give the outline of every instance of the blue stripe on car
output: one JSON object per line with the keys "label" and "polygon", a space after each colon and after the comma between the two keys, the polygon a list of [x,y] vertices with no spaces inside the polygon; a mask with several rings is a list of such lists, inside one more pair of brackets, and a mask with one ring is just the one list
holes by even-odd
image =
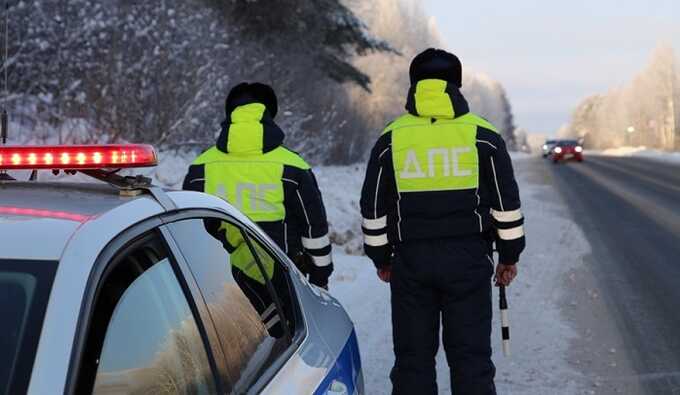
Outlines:
{"label": "blue stripe on car", "polygon": [[357,393],[359,389],[357,388],[361,369],[361,362],[356,334],[353,329],[351,334],[336,361],[326,377],[322,382],[314,393],[314,395],[331,395],[347,393],[351,395]]}

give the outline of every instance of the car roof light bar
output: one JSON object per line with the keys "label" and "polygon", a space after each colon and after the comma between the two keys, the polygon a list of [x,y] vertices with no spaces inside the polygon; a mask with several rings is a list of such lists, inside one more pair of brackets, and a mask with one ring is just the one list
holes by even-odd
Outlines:
{"label": "car roof light bar", "polygon": [[84,170],[107,169],[136,168],[156,166],[158,162],[156,152],[152,146],[143,144],[110,144],[106,145],[65,145],[43,146],[0,146],[0,170],[37,170],[41,169],[62,170]]}

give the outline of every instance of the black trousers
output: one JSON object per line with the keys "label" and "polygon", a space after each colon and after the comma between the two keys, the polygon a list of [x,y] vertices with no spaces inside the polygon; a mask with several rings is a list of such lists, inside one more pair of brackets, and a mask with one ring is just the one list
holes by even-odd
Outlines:
{"label": "black trousers", "polygon": [[443,327],[443,341],[451,376],[452,391],[456,395],[483,395],[496,393],[494,384],[495,368],[491,359],[490,341],[492,312],[491,285],[493,266],[489,257],[490,249],[488,242],[481,237],[463,239],[420,240],[407,242],[396,247],[391,280],[391,300],[395,365],[390,376],[392,381],[394,395],[437,394],[435,359],[439,346],[440,332],[440,322]]}

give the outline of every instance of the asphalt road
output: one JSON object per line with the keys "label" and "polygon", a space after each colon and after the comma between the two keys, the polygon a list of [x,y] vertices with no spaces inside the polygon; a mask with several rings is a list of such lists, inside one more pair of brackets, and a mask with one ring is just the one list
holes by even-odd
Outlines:
{"label": "asphalt road", "polygon": [[[594,278],[593,286],[601,295],[602,313],[591,314],[591,321],[601,321],[599,339],[591,347],[595,349],[601,343],[616,338],[621,349],[620,354],[625,354],[627,367],[606,371],[602,380],[604,386],[595,392],[669,394],[680,394],[680,166],[639,158],[623,158],[590,156],[582,163],[553,164],[545,160],[544,165],[551,181],[564,198],[575,220],[582,228],[592,248],[592,254],[587,258],[588,268]],[[597,308],[594,302],[589,308],[593,310]]]}

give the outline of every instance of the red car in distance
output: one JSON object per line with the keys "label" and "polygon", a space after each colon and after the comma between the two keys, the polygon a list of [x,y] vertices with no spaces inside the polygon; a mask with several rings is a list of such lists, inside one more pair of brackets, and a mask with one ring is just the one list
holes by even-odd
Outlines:
{"label": "red car in distance", "polygon": [[552,150],[550,155],[553,163],[557,164],[561,161],[575,160],[579,162],[583,162],[583,148],[578,141],[574,140],[561,140],[556,143]]}

